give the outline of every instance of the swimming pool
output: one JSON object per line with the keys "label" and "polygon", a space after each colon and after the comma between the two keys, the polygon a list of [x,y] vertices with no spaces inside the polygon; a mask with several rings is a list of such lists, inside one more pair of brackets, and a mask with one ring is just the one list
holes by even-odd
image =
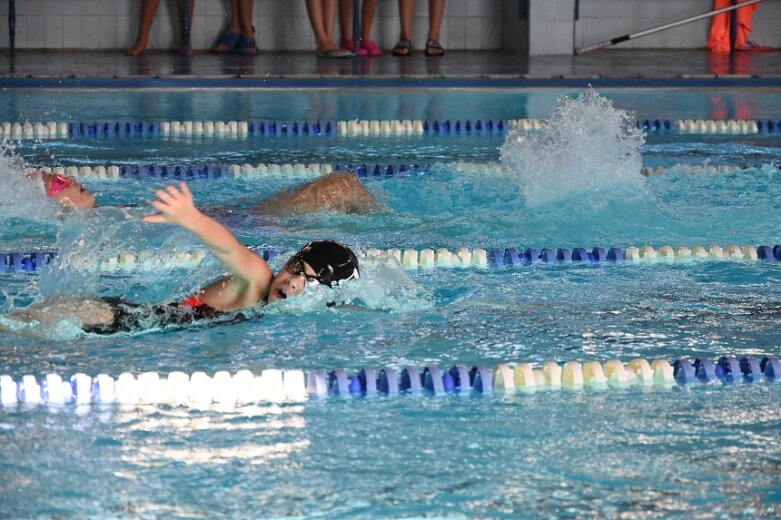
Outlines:
{"label": "swimming pool", "polygon": [[[780,385],[764,381],[754,384],[699,384],[484,395],[417,395],[314,399],[301,403],[265,403],[203,410],[168,406],[7,406],[0,414],[0,508],[4,516],[229,517],[672,517],[774,517],[779,513]],[[345,120],[545,118],[554,124],[521,142],[503,132],[385,137],[300,136],[235,139],[172,137],[23,140],[13,152],[35,166],[218,164],[418,164],[417,173],[365,179],[368,186],[391,210],[374,215],[271,218],[252,213],[254,202],[302,180],[282,174],[192,181],[196,201],[223,210],[220,217],[249,245],[291,252],[310,239],[330,237],[361,249],[556,248],[777,244],[781,134],[722,135],[648,132],[644,144],[636,131],[621,129],[621,109],[635,111],[639,119],[781,119],[778,91],[604,91],[614,108],[595,95],[555,107],[560,91],[248,92],[7,92],[1,121]],[[471,365],[510,362],[580,361],[779,356],[778,319],[781,297],[779,264],[756,261],[663,261],[403,270],[389,262],[366,260],[362,279],[344,294],[355,306],[334,310],[318,294],[271,308],[258,318],[238,324],[105,338],[61,337],[55,340],[0,334],[0,373],[13,375],[142,372],[296,369]],[[88,288],[103,295],[128,294],[138,300],[159,301],[189,293],[210,278],[214,263],[143,270],[99,270],[102,256],[158,246],[163,257],[198,248],[185,233],[143,229],[110,208],[61,222],[55,209],[7,193],[0,238],[5,251],[56,250],[69,262],[66,269],[2,273],[2,311],[27,304],[39,295]],[[144,203],[165,179],[85,180],[106,204]],[[735,167],[724,173],[689,173],[691,166]],[[86,246],[66,239],[86,232]],[[664,174],[643,177],[643,166]],[[6,179],[19,171],[4,163]]]}

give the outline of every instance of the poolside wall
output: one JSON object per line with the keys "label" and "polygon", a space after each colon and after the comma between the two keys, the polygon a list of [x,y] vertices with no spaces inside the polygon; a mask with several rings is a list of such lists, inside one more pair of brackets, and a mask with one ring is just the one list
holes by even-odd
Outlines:
{"label": "poolside wall", "polygon": [[[711,5],[710,0],[647,0],[643,2],[627,0],[580,0],[578,4],[579,17],[576,21],[576,0],[447,0],[442,30],[442,42],[448,49],[493,50],[501,49],[530,55],[571,54],[574,47],[579,47],[707,11]],[[141,0],[16,0],[16,45],[18,49],[74,49],[107,50],[127,48],[134,40]],[[255,24],[258,30],[258,45],[263,50],[308,50],[315,46],[303,0],[255,0]],[[196,0],[191,39],[196,50],[208,49],[228,23],[229,0]],[[709,22],[703,21],[621,44],[616,48],[703,48]],[[781,2],[763,2],[754,18],[753,40],[777,47],[781,46],[781,33],[775,29],[781,21]],[[175,0],[163,0],[150,36],[150,49],[172,49],[177,47]],[[397,2],[393,0],[380,0],[373,36],[383,48],[390,48],[397,39],[399,30]],[[414,40],[419,48],[425,41],[427,25],[427,1],[417,0],[414,24]],[[9,0],[0,0],[0,47],[7,48],[9,44],[8,23]]]}

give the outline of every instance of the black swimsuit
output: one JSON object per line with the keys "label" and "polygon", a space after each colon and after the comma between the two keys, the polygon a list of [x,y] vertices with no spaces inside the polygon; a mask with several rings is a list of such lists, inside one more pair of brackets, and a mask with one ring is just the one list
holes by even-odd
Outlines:
{"label": "black swimsuit", "polygon": [[242,321],[247,318],[241,313],[225,312],[217,310],[205,304],[194,306],[182,305],[178,303],[160,304],[140,304],[129,302],[120,297],[108,297],[102,299],[111,306],[113,313],[113,319],[111,323],[82,325],[82,330],[91,334],[107,335],[122,332],[139,332],[148,330],[152,328],[164,328],[170,326],[185,326],[222,316],[230,316],[230,321]]}

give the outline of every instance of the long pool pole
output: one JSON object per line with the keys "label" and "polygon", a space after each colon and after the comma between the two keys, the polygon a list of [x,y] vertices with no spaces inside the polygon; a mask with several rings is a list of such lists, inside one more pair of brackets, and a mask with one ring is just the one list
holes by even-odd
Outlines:
{"label": "long pool pole", "polygon": [[360,46],[360,13],[361,5],[360,0],[353,0],[353,50],[357,57],[359,52]]}
{"label": "long pool pole", "polygon": [[613,45],[675,27],[689,23],[718,14],[731,11],[754,4],[762,2],[764,0],[748,0],[746,2],[711,11],[698,15],[673,22],[635,33],[621,36],[589,46],[578,49],[574,53],[581,54]]}
{"label": "long pool pole", "polygon": [[190,0],[182,0],[182,47],[181,52],[188,56],[190,52]]}
{"label": "long pool pole", "polygon": [[[734,56],[736,51],[737,29],[737,10],[730,11],[729,24],[729,31],[730,53],[731,56]],[[738,0],[731,0],[731,6],[737,5]]]}
{"label": "long pool pole", "polygon": [[16,16],[15,7],[15,0],[9,0],[9,15],[8,19],[9,29],[9,33],[10,55],[13,56],[15,55],[15,20]]}

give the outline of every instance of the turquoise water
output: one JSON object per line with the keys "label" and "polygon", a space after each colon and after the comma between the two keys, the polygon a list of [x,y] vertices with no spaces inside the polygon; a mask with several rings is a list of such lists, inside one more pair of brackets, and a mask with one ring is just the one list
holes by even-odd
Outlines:
{"label": "turquoise water", "polygon": [[[314,400],[304,404],[201,411],[172,408],[5,409],[0,416],[0,517],[393,517],[434,516],[494,518],[583,517],[775,517],[781,505],[777,467],[781,458],[781,386],[766,383],[557,393],[497,397],[412,397]],[[325,138],[225,140],[58,140],[18,144],[13,152],[32,165],[302,162],[410,162],[435,165],[420,176],[367,181],[368,188],[390,209],[375,215],[264,217],[252,211],[255,202],[299,181],[288,179],[193,181],[196,202],[210,208],[248,245],[293,251],[312,238],[331,237],[357,247],[567,247],[778,243],[781,140],[776,136],[626,136],[615,126],[620,114],[592,99],[559,111],[558,130],[526,145],[501,136],[379,139]],[[559,361],[781,354],[777,323],[781,309],[781,269],[778,264],[731,262],[409,271],[367,261],[362,279],[343,294],[356,305],[333,310],[318,293],[271,307],[245,323],[153,332],[137,336],[42,338],[0,333],[0,373],[22,374],[205,371],[275,368],[329,369],[433,364]],[[184,119],[276,118],[280,119],[550,117],[561,92],[424,92],[278,93],[4,93],[7,120]],[[63,215],[40,200],[22,201],[6,192],[0,234],[2,250],[58,249],[70,260],[140,247],[160,247],[161,257],[198,246],[184,232],[125,221],[110,207],[85,215]],[[63,263],[41,274],[3,273],[0,282],[0,310],[22,307],[44,294],[80,292],[127,294],[140,301],[164,301],[188,294],[215,276],[215,262],[195,268],[108,275]],[[639,117],[711,117],[722,106],[730,118],[750,104],[757,118],[779,119],[778,92],[605,92],[601,93],[620,109],[637,111]],[[87,184],[104,204],[146,203],[157,184],[146,181],[92,181]],[[679,165],[737,165],[738,172],[689,175]],[[496,163],[501,157],[513,167],[500,173],[481,165],[461,171],[454,162]],[[641,166],[666,166],[670,174],[647,178],[638,174]],[[73,234],[86,236],[86,245],[65,244]],[[3,164],[0,174],[18,175],[18,168]]]}

